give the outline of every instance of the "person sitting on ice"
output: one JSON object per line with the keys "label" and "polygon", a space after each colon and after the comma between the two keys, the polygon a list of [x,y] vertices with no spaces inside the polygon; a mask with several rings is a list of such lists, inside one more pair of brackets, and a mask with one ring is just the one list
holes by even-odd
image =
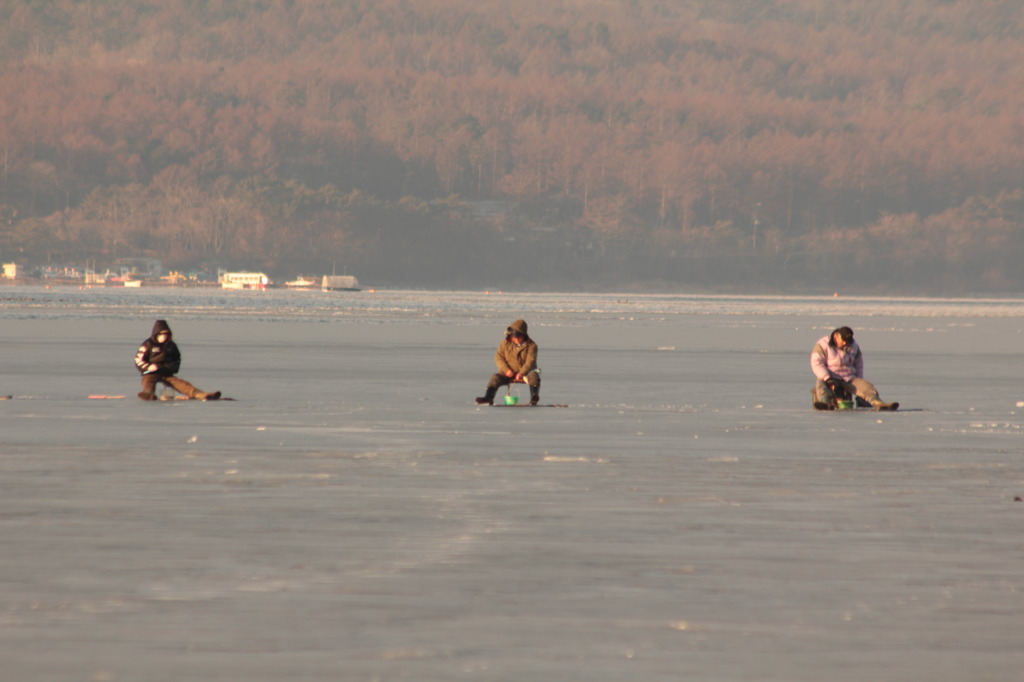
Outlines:
{"label": "person sitting on ice", "polygon": [[180,351],[173,340],[172,333],[166,320],[158,319],[155,323],[150,337],[143,342],[135,355],[135,364],[142,377],[142,391],[137,394],[141,400],[157,400],[155,390],[158,383],[166,385],[191,399],[204,400],[215,400],[221,397],[220,391],[209,393],[201,391],[188,382],[175,376],[180,367],[181,359]]}
{"label": "person sitting on ice", "polygon": [[863,378],[864,368],[863,353],[855,340],[853,330],[844,326],[834,330],[827,336],[820,339],[814,347],[810,356],[811,369],[817,380],[812,392],[813,407],[818,410],[835,410],[839,399],[851,399],[855,396],[864,401],[876,410],[896,410],[900,406],[898,402],[888,403],[881,400],[874,385]]}
{"label": "person sitting on ice", "polygon": [[537,405],[539,401],[540,370],[537,366],[538,346],[528,335],[528,325],[523,319],[515,320],[507,329],[505,337],[499,344],[495,356],[498,373],[493,374],[488,383],[484,397],[476,397],[476,403],[491,405],[499,387],[515,383],[527,383],[531,394],[530,405]]}

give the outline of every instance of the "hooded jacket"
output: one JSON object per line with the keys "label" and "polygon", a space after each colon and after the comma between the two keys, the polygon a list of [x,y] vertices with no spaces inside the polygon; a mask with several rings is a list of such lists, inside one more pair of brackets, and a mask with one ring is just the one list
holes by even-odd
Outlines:
{"label": "hooded jacket", "polygon": [[[170,328],[165,320],[156,320],[150,337],[144,341],[139,348],[135,357],[135,364],[140,374],[156,373],[160,376],[173,376],[179,371],[181,360],[180,352],[174,341]],[[161,332],[166,332],[168,339],[161,344],[157,338]]]}
{"label": "hooded jacket", "polygon": [[[528,374],[537,369],[537,360],[538,350],[537,345],[528,335],[528,326],[526,322],[520,319],[513,322],[509,327],[505,337],[499,345],[495,355],[495,360],[499,373],[504,374],[509,371],[523,375]],[[511,339],[513,332],[523,335],[525,339],[523,344],[517,346]]]}
{"label": "hooded jacket", "polygon": [[812,371],[819,380],[826,381],[830,378],[836,377],[844,381],[849,382],[856,378],[863,378],[863,357],[857,341],[851,341],[842,349],[838,348],[833,341],[834,332],[819,340],[811,352],[810,361]]}

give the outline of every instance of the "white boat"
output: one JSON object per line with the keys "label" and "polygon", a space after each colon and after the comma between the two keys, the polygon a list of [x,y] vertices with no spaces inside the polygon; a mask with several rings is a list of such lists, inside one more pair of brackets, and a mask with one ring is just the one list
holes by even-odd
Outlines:
{"label": "white boat", "polygon": [[265,290],[270,282],[268,276],[261,272],[235,272],[220,274],[219,281],[223,289],[228,290]]}

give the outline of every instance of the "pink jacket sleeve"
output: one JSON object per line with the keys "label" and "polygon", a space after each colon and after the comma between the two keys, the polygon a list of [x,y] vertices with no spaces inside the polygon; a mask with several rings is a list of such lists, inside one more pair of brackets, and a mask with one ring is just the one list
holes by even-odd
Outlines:
{"label": "pink jacket sleeve", "polygon": [[810,363],[812,371],[816,378],[822,381],[826,381],[831,375],[827,367],[827,353],[820,343],[815,345],[810,355]]}

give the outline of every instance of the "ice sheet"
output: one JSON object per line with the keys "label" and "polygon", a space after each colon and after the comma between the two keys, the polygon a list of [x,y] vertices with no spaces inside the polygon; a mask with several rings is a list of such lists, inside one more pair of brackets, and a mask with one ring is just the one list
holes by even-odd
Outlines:
{"label": "ice sheet", "polygon": [[[0,652],[6,677],[28,680],[588,680],[1008,680],[1024,667],[1019,629],[1024,481],[1020,371],[1024,322],[1019,302],[881,301],[848,304],[836,300],[386,292],[334,295],[279,293],[26,291],[3,289],[0,336],[4,360],[0,407],[3,435],[0,474]],[[808,354],[815,340],[840,323],[853,326],[867,356],[868,377],[910,412],[822,413],[810,411]],[[569,403],[568,410],[476,407],[501,331],[516,317],[526,317],[541,348],[544,402]],[[181,376],[238,401],[141,403],[131,357],[157,316],[169,319],[185,356]],[[96,393],[130,396],[123,400],[87,400]]]}
{"label": "ice sheet", "polygon": [[533,313],[555,315],[562,321],[608,316],[628,321],[639,317],[685,315],[759,315],[869,317],[879,315],[898,317],[1024,317],[1024,298],[933,298],[852,297],[834,295],[796,296],[691,295],[679,294],[573,294],[559,293],[374,290],[359,292],[329,292],[277,289],[262,291],[223,291],[205,288],[57,288],[0,286],[0,309],[6,319],[84,319],[122,316],[127,309],[144,316],[172,315],[179,319],[333,320],[356,317],[399,323],[423,319],[445,322],[456,318],[504,317],[509,310],[522,309]]}

